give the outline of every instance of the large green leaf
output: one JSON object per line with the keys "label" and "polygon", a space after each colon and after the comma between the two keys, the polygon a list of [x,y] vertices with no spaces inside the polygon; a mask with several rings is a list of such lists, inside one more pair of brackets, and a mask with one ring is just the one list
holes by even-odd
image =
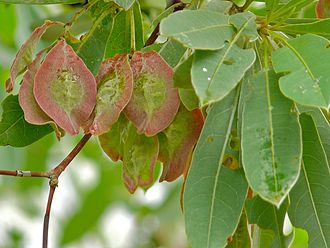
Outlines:
{"label": "large green leaf", "polygon": [[8,95],[1,104],[3,109],[2,119],[0,123],[0,146],[8,145],[16,147],[23,147],[28,145],[38,140],[53,131],[50,125],[46,125],[40,126],[30,124],[26,122],[24,118],[24,114],[20,106],[18,101],[18,97],[13,95]]}
{"label": "large green leaf", "polygon": [[198,49],[215,50],[224,47],[225,41],[230,40],[233,33],[233,29],[229,22],[228,16],[216,12],[204,10],[187,10],[176,12],[161,21],[160,26],[160,33],[165,36],[175,39],[188,47]]}
{"label": "large green leaf", "polygon": [[292,237],[288,237],[284,236],[283,231],[284,220],[285,214],[287,210],[288,205],[287,201],[283,203],[279,209],[275,206],[261,199],[261,198],[257,196],[250,200],[247,200],[246,205],[246,209],[248,217],[249,223],[257,224],[260,228],[265,229],[271,230],[274,232],[274,236],[271,239],[272,241],[269,247],[272,248],[283,248],[287,247],[287,243],[290,242]]}
{"label": "large green leaf", "polygon": [[321,107],[328,110],[330,106],[330,84],[328,83],[330,79],[329,69],[330,49],[328,49],[329,41],[322,37],[310,34],[306,34],[294,39],[287,41],[285,47],[275,50],[272,56],[273,65],[276,72],[280,73],[281,72],[286,73],[280,80],[280,88],[284,95],[303,105]]}
{"label": "large green leaf", "polygon": [[247,184],[242,169],[233,170],[222,165],[230,135],[238,101],[238,95],[236,89],[221,101],[211,106],[198,143],[193,155],[192,164],[186,180],[184,195],[184,211],[187,236],[193,248],[213,248],[224,247],[227,242],[227,238],[232,235],[237,227],[247,192]]}
{"label": "large green leaf", "polygon": [[279,206],[286,196],[296,181],[298,177],[301,160],[301,132],[298,120],[298,114],[292,111],[293,103],[282,95],[278,87],[278,78],[273,71],[261,71],[246,82],[249,91],[247,96],[245,96],[242,114],[242,160],[245,173],[250,185],[261,197],[270,202]]}
{"label": "large green leaf", "polygon": [[288,213],[291,221],[294,226],[307,230],[309,237],[309,247],[330,247],[330,220],[329,216],[330,196],[330,183],[329,162],[328,162],[324,151],[321,145],[315,125],[311,117],[305,114],[301,114],[300,120],[303,132],[303,159],[301,173],[298,181],[290,193],[290,202],[291,204]]}
{"label": "large green leaf", "polygon": [[293,35],[310,33],[326,37],[330,37],[330,19],[325,19],[323,20],[318,20],[311,22],[303,23],[287,24],[280,27],[278,29],[285,33]]}
{"label": "large green leaf", "polygon": [[82,58],[86,65],[93,74],[96,75],[105,52],[105,48],[112,26],[113,14],[111,9],[105,9],[100,15],[94,22],[93,25],[86,36],[85,35],[82,41],[76,52]]}
{"label": "large green leaf", "polygon": [[213,102],[221,100],[224,97],[235,87],[242,78],[247,70],[251,67],[255,60],[255,53],[253,49],[243,49],[235,44],[238,39],[245,35],[250,39],[254,39],[257,37],[255,19],[255,15],[248,12],[246,13],[242,13],[231,16],[230,21],[236,27],[237,31],[232,40],[224,46],[221,50],[213,51],[197,51],[196,50],[192,68],[192,82],[195,89],[196,93],[200,100],[200,105],[203,106]]}
{"label": "large green leaf", "polygon": [[84,0],[0,0],[0,2],[10,4],[34,4],[32,5],[41,4],[75,4],[84,3]]}

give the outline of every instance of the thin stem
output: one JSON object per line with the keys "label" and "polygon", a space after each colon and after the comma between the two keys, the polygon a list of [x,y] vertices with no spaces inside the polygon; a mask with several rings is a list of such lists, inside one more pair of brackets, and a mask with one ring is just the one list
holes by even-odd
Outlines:
{"label": "thin stem", "polygon": [[85,134],[81,140],[79,142],[72,150],[64,159],[61,163],[52,170],[53,174],[57,177],[59,177],[61,174],[67,167],[70,163],[76,156],[81,150],[85,145],[90,138],[91,138],[91,134]]}
{"label": "thin stem", "polygon": [[[157,25],[145,43],[144,47],[151,45],[156,41],[160,33],[159,32],[159,28],[160,24],[158,23]],[[186,5],[186,4],[181,1],[181,0],[174,0],[170,1],[166,8],[168,8],[175,4],[181,3],[181,5],[180,5],[174,9],[174,12],[181,10],[183,10]]]}
{"label": "thin stem", "polygon": [[44,216],[43,233],[43,237],[42,246],[43,248],[47,248],[48,246],[48,237],[49,223],[51,208],[53,197],[55,192],[56,186],[50,186],[50,187],[47,204],[46,211]]}
{"label": "thin stem", "polygon": [[0,170],[0,175],[12,176],[21,177],[43,177],[48,178],[50,177],[50,173],[48,172],[39,172],[29,171],[17,170],[13,171],[9,170]]}

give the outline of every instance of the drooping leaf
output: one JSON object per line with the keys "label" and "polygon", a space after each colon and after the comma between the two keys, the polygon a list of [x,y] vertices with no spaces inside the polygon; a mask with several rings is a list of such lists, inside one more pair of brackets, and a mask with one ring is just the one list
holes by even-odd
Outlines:
{"label": "drooping leaf", "polygon": [[95,75],[99,68],[101,62],[104,56],[107,41],[111,32],[112,25],[113,19],[113,9],[106,8],[94,21],[92,27],[84,37],[76,52],[82,59],[90,71]]}
{"label": "drooping leaf", "polygon": [[147,189],[153,182],[153,173],[159,150],[159,144],[157,136],[151,137],[147,137],[143,134],[138,134],[136,128],[122,116],[117,123],[115,123],[108,133],[99,136],[101,147],[112,160],[115,161],[119,159],[123,161],[123,179],[126,187],[132,194],[139,186]]}
{"label": "drooping leaf", "polygon": [[330,247],[330,220],[329,216],[330,194],[330,173],[329,164],[322,146],[316,129],[315,124],[310,116],[303,113],[300,117],[300,121],[303,132],[303,158],[302,167],[299,179],[293,188],[290,193],[290,207],[288,213],[293,226],[307,230],[309,238],[309,247]]}
{"label": "drooping leaf", "polygon": [[280,88],[283,94],[300,104],[310,106],[321,107],[328,111],[330,104],[330,85],[328,82],[330,78],[328,71],[328,62],[330,58],[330,49],[328,48],[329,42],[327,39],[311,34],[306,34],[299,37],[287,41],[287,46],[276,50],[272,55],[272,59],[274,68],[277,73],[286,72],[286,74],[280,78]]}
{"label": "drooping leaf", "polygon": [[298,120],[298,115],[292,110],[293,106],[293,102],[283,96],[278,87],[278,78],[273,71],[261,71],[247,81],[248,95],[245,97],[242,114],[242,132],[241,136],[242,146],[242,161],[246,176],[252,189],[260,195],[264,199],[278,206],[281,204],[298,178],[302,152],[301,143],[301,132]]}
{"label": "drooping leaf", "polygon": [[226,248],[251,248],[251,240],[248,228],[248,224],[247,219],[246,212],[243,210],[239,223],[237,227],[234,235],[230,240],[227,245]]}
{"label": "drooping leaf", "polygon": [[212,50],[220,49],[225,46],[225,41],[230,40],[233,34],[233,27],[229,23],[229,19],[227,15],[211,11],[203,10],[185,10],[176,12],[161,21],[160,26],[160,33],[165,36],[172,38],[182,43],[189,48]]}
{"label": "drooping leaf", "polygon": [[198,143],[193,155],[192,163],[186,181],[184,195],[184,211],[186,227],[186,232],[190,243],[193,248],[216,248],[225,246],[227,242],[227,238],[233,234],[238,224],[247,192],[248,187],[242,169],[238,169],[234,170],[221,165],[223,160],[230,135],[238,101],[238,95],[236,89],[221,101],[214,104],[209,111]]}
{"label": "drooping leaf", "polygon": [[86,66],[69,45],[68,46],[63,38],[50,50],[35,76],[34,93],[37,102],[43,111],[49,116],[62,128],[70,134],[74,135],[79,133],[79,128],[85,123],[92,112],[96,102],[96,83],[93,75]]}
{"label": "drooping leaf", "polygon": [[41,37],[46,31],[50,26],[58,24],[64,25],[62,23],[58,22],[49,21],[45,21],[45,23],[41,26],[35,29],[29,38],[22,46],[17,53],[17,54],[10,69],[10,77],[6,82],[6,91],[10,93],[13,89],[16,77],[24,72],[27,66],[32,63],[33,59],[33,55],[36,49]]}
{"label": "drooping leaf", "polygon": [[315,21],[311,21],[304,23],[299,23],[287,24],[279,27],[279,30],[288,34],[294,35],[301,34],[305,34],[310,33],[318,35],[325,37],[329,37],[330,35],[330,19],[319,20],[315,19]]}
{"label": "drooping leaf", "polygon": [[287,201],[283,202],[279,209],[275,206],[263,200],[258,196],[257,196],[252,199],[246,201],[246,210],[248,218],[250,224],[257,224],[260,228],[265,229],[271,230],[275,233],[271,243],[269,247],[274,248],[286,248],[287,246],[286,244],[290,242],[292,237],[291,236],[287,237],[283,234],[284,217],[288,207]]}
{"label": "drooping leaf", "polygon": [[159,160],[163,162],[163,172],[161,176],[160,181],[166,180],[167,181],[173,181],[181,175],[189,162],[190,162],[190,157],[192,150],[198,139],[204,122],[204,119],[202,113],[198,108],[190,112],[183,106],[181,105],[177,114],[170,126],[166,128],[163,132],[158,135],[160,144]]}
{"label": "drooping leaf", "polygon": [[18,101],[18,97],[13,95],[8,95],[4,100],[1,105],[2,105],[3,111],[2,118],[0,122],[0,145],[3,146],[8,145],[16,147],[23,147],[28,145],[38,140],[48,134],[54,130],[48,125],[38,126],[30,124],[25,121],[23,111],[20,106]]}
{"label": "drooping leaf", "polygon": [[317,18],[322,19],[329,18],[330,16],[330,1],[328,0],[318,0],[317,4],[316,5],[316,12]]}
{"label": "drooping leaf", "polygon": [[93,117],[93,122],[89,128],[90,133],[94,135],[99,135],[108,131],[113,123],[117,121],[121,112],[130,100],[133,90],[133,77],[127,55],[117,55],[112,59],[108,59],[102,62],[100,69],[96,77],[96,81],[98,86],[96,101]]}
{"label": "drooping leaf", "polygon": [[38,125],[51,124],[54,128],[56,132],[56,136],[59,138],[63,135],[59,129],[54,121],[42,110],[36,101],[34,95],[33,91],[34,85],[34,77],[42,62],[42,58],[46,50],[41,50],[36,56],[33,62],[29,65],[28,65],[26,73],[24,74],[22,83],[19,92],[19,103],[24,112],[24,117],[26,121],[32,124]]}
{"label": "drooping leaf", "polygon": [[178,92],[173,86],[173,71],[169,65],[164,61],[158,53],[152,51],[147,53],[135,52],[131,61],[131,66],[133,73],[134,83],[133,96],[124,110],[125,114],[128,118],[136,126],[139,133],[144,133],[148,136],[152,136],[168,127],[174,118],[178,110],[180,103]]}

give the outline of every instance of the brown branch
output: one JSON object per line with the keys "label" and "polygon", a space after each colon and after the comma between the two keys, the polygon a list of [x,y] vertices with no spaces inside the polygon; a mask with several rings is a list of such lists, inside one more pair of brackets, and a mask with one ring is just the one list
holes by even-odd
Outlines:
{"label": "brown branch", "polygon": [[51,180],[50,182],[50,186],[49,193],[46,210],[44,217],[43,232],[43,237],[42,246],[43,248],[47,248],[48,246],[48,237],[49,223],[51,208],[53,197],[55,192],[56,186],[51,186]]}
{"label": "brown branch", "polygon": [[[159,35],[159,24],[160,26],[159,22],[145,43],[144,47],[151,45],[156,41]],[[181,10],[183,10],[186,5],[185,3],[184,3],[180,0],[173,0],[171,1],[170,1],[166,8],[170,8],[169,7],[175,4],[181,3],[181,5],[180,5],[174,9],[174,12]]]}
{"label": "brown branch", "polygon": [[10,176],[23,177],[41,177],[50,178],[50,173],[48,172],[39,172],[29,171],[17,170],[13,171],[9,170],[0,170],[0,175]]}

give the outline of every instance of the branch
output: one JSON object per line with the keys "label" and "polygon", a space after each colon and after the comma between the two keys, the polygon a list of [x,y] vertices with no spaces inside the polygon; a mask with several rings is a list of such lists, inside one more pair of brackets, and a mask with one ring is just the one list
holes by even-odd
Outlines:
{"label": "branch", "polygon": [[[158,23],[157,25],[145,43],[144,47],[151,45],[156,41],[159,35],[159,28],[160,24]],[[185,3],[184,3],[180,0],[171,0],[168,4],[166,8],[168,8],[173,5],[179,3],[181,3],[181,5],[180,5],[174,9],[174,12],[181,10],[183,10],[186,5]]]}
{"label": "branch", "polygon": [[47,248],[48,246],[48,237],[49,223],[51,207],[54,194],[55,190],[58,185],[58,179],[61,174],[68,166],[71,162],[78,154],[88,141],[91,137],[91,134],[85,134],[81,140],[79,142],[72,150],[63,160],[60,164],[53,169],[51,171],[49,177],[50,179],[49,183],[50,187],[48,199],[47,206],[44,218],[43,233],[43,248]]}
{"label": "branch", "polygon": [[50,178],[50,173],[48,172],[39,172],[29,171],[17,170],[13,171],[9,170],[0,170],[0,175],[12,176],[21,177],[41,177]]}

